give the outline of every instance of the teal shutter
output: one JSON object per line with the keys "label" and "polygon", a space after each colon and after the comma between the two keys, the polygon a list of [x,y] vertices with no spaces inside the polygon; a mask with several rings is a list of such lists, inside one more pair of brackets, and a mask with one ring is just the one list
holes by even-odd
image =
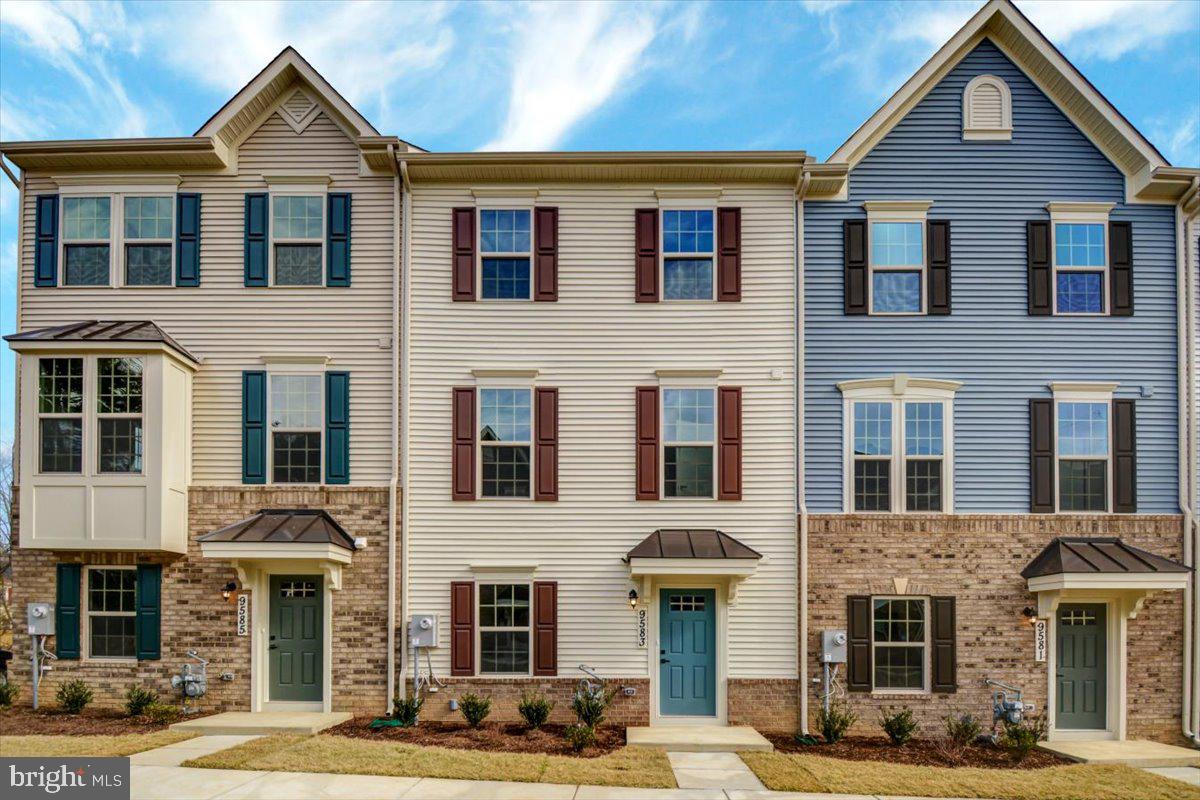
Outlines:
{"label": "teal shutter", "polygon": [[176,287],[195,287],[200,285],[200,194],[188,193],[176,195]]}
{"label": "teal shutter", "polygon": [[264,287],[268,285],[268,194],[245,194],[244,237],[244,255],[245,287]]}
{"label": "teal shutter", "polygon": [[58,217],[59,199],[58,195],[41,195],[36,198],[35,217],[35,287],[53,287],[57,285],[58,225]]}
{"label": "teal shutter", "polygon": [[57,567],[57,591],[55,611],[56,652],[58,659],[80,659],[80,618],[81,564],[59,563]]}
{"label": "teal shutter", "polygon": [[266,480],[266,373],[262,371],[245,371],[242,376],[242,421],[243,425],[242,440],[243,484],[264,484]]}
{"label": "teal shutter", "polygon": [[135,623],[136,655],[138,660],[160,660],[161,596],[161,565],[153,564],[139,564],[136,569],[135,600],[136,619]]}
{"label": "teal shutter", "polygon": [[325,483],[330,484],[349,484],[349,390],[350,372],[327,372],[325,378],[326,409],[325,432],[326,468]]}
{"label": "teal shutter", "polygon": [[332,287],[345,287],[351,285],[350,246],[351,218],[351,195],[347,193],[330,193],[328,199],[327,245],[327,268],[326,285]]}

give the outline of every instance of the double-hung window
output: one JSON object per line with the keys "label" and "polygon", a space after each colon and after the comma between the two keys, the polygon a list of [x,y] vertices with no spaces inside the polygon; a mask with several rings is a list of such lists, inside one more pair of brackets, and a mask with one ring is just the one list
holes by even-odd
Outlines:
{"label": "double-hung window", "polygon": [[125,284],[132,286],[172,286],[174,220],[175,198],[171,196],[154,196],[130,195],[123,197],[123,229],[125,268]]}
{"label": "double-hung window", "polygon": [[531,300],[532,283],[531,276],[532,251],[531,209],[494,209],[484,208],[479,210],[479,238],[481,265],[480,297],[485,300]]}
{"label": "double-hung window", "polygon": [[281,374],[271,373],[269,395],[271,428],[271,445],[270,452],[272,481],[276,483],[321,484],[322,466],[323,405],[323,374]]}
{"label": "double-hung window", "polygon": [[98,473],[141,473],[143,468],[143,364],[141,359],[125,357],[97,358],[97,373]]}
{"label": "double-hung window", "polygon": [[112,218],[112,196],[67,196],[62,199],[62,221],[61,225],[64,272],[63,283],[67,286],[110,286]]}
{"label": "double-hung window", "polygon": [[920,221],[872,221],[870,227],[870,292],[871,314],[920,314],[924,312],[925,283],[924,224]]}
{"label": "double-hung window", "polygon": [[714,493],[715,445],[716,430],[715,417],[715,388],[663,388],[662,393],[663,452],[663,496],[682,498],[712,498]]}
{"label": "double-hung window", "polygon": [[1107,255],[1106,225],[1098,222],[1054,222],[1053,235],[1055,311],[1059,314],[1106,314]]}
{"label": "double-hung window", "polygon": [[321,286],[324,279],[323,257],[325,242],[324,211],[326,197],[319,195],[271,194],[272,207],[271,232],[274,268],[274,286]]}
{"label": "double-hung window", "polygon": [[928,603],[926,598],[914,597],[872,597],[872,633],[873,665],[872,690],[918,692],[927,690],[928,630]]}
{"label": "double-hung window", "polygon": [[136,570],[131,567],[88,567],[86,571],[86,586],[87,656],[91,658],[131,659],[136,657]]}
{"label": "double-hung window", "polygon": [[710,209],[690,210],[662,210],[662,244],[663,300],[712,300],[714,296],[714,211]]}
{"label": "double-hung window", "polygon": [[39,473],[81,474],[83,470],[84,359],[75,356],[38,359],[39,381],[38,397],[39,461]]}
{"label": "double-hung window", "polygon": [[1107,512],[1109,505],[1110,421],[1109,416],[1111,401],[1096,401],[1077,399],[1056,399],[1057,473],[1058,510],[1066,512]]}
{"label": "double-hung window", "polygon": [[480,671],[484,674],[530,674],[530,585],[526,583],[512,584],[479,584],[479,607]]}
{"label": "double-hung window", "polygon": [[482,483],[482,496],[486,498],[529,498],[531,491],[532,409],[532,389],[527,387],[515,388],[480,388],[479,435]]}

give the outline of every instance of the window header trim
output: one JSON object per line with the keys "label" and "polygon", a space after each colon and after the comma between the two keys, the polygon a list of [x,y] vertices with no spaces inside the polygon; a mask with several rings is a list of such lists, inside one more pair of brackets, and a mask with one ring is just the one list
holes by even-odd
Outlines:
{"label": "window header trim", "polygon": [[915,378],[903,373],[899,373],[894,375],[874,378],[860,379],[839,382],[836,386],[846,398],[871,394],[879,395],[881,390],[889,390],[895,396],[953,397],[954,393],[963,386],[963,382],[953,380],[926,378]]}
{"label": "window header trim", "polygon": [[884,221],[925,221],[930,207],[935,203],[931,200],[886,200],[884,201],[867,201],[862,204],[871,222]]}

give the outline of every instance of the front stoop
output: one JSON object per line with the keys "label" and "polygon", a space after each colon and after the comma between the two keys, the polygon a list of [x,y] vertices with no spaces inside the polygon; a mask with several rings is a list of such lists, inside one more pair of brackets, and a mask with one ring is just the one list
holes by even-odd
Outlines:
{"label": "front stoop", "polygon": [[173,730],[193,732],[203,736],[212,735],[260,735],[283,734],[314,734],[353,718],[350,712],[225,712],[210,716],[179,722],[169,726]]}
{"label": "front stoop", "polygon": [[1109,741],[1060,741],[1039,743],[1038,748],[1060,755],[1073,761],[1090,764],[1120,764],[1139,768],[1200,766],[1200,751],[1189,748],[1142,740]]}
{"label": "front stoop", "polygon": [[627,745],[631,747],[650,747],[661,748],[671,752],[773,752],[773,744],[753,728],[741,726],[691,725],[657,725],[653,726],[631,727],[626,729]]}

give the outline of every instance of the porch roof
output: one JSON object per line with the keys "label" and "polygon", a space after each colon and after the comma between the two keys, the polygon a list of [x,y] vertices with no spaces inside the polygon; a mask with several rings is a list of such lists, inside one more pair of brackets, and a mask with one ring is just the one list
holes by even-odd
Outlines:
{"label": "porch roof", "polygon": [[635,558],[694,559],[761,559],[761,554],[721,531],[713,529],[660,529],[655,531],[627,553],[625,561]]}
{"label": "porch roof", "polygon": [[1030,579],[1059,575],[1153,575],[1192,572],[1191,568],[1169,559],[1129,545],[1117,538],[1081,537],[1056,537],[1020,573],[1023,578]]}
{"label": "porch roof", "polygon": [[354,540],[330,514],[322,509],[264,509],[252,516],[197,538],[200,543],[223,542],[249,544],[325,544],[353,551],[355,547]]}

